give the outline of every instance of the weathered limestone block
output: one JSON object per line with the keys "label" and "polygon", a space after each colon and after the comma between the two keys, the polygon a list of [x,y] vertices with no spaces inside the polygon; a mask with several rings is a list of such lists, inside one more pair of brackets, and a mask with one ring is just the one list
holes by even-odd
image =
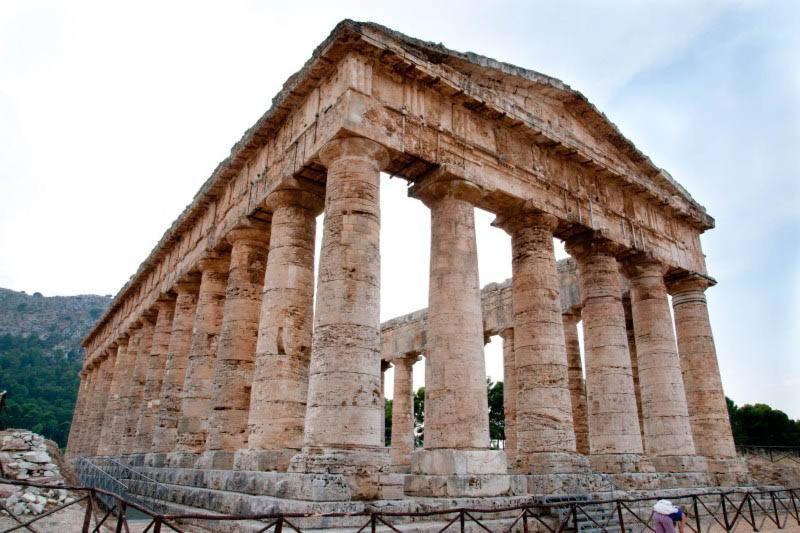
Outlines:
{"label": "weathered limestone block", "polygon": [[569,367],[568,374],[577,452],[585,455],[589,455],[586,390],[577,329],[580,318],[576,312],[562,314],[566,353]]}
{"label": "weathered limestone block", "polygon": [[247,438],[247,422],[250,403],[250,391],[253,372],[263,283],[269,243],[269,225],[253,222],[247,227],[238,228],[230,232],[227,238],[232,247],[229,273],[222,322],[214,368],[212,398],[213,409],[210,416],[204,454],[198,459],[198,467],[232,468],[234,451],[245,447]]}
{"label": "weathered limestone block", "polygon": [[155,325],[153,314],[143,315],[139,342],[137,346],[136,358],[133,373],[128,407],[129,411],[126,421],[126,430],[124,440],[127,453],[141,453],[145,451],[141,445],[138,436],[139,419],[144,407],[144,394],[150,362]]}
{"label": "weathered limestone block", "polygon": [[586,376],[589,439],[592,468],[597,471],[611,473],[653,470],[642,458],[643,449],[638,419],[624,316],[621,300],[621,278],[614,248],[604,241],[590,235],[577,237],[567,241],[567,250],[577,260],[583,305],[582,314],[587,369]]}
{"label": "weathered limestone block", "polygon": [[392,427],[390,455],[394,469],[401,471],[408,471],[411,463],[411,455],[414,450],[414,415],[412,377],[413,364],[417,361],[417,356],[412,355],[407,357],[394,359],[394,392],[392,408]]}
{"label": "weathered limestone block", "polygon": [[112,439],[109,443],[109,455],[121,455],[127,453],[126,443],[127,421],[128,420],[133,382],[133,375],[141,337],[141,322],[137,321],[132,324],[128,332],[128,344],[125,353],[125,358],[120,368],[123,378],[119,387],[119,397],[116,402],[116,406],[114,410],[111,431]]}
{"label": "weathered limestone block", "polygon": [[517,395],[516,416],[516,432],[517,448],[514,469],[521,473],[528,473],[532,467],[537,467],[535,473],[564,473],[586,470],[588,466],[584,458],[577,456],[567,361],[559,292],[559,279],[553,247],[553,232],[559,222],[554,216],[530,211],[524,211],[499,220],[495,223],[510,233],[512,238],[512,271],[514,326],[514,351]]}
{"label": "weathered limestone block", "polygon": [[383,399],[381,395],[380,323],[379,314],[380,292],[380,231],[379,172],[388,160],[388,154],[382,146],[362,138],[345,138],[332,141],[321,150],[320,158],[327,168],[326,200],[323,239],[319,264],[315,322],[309,376],[309,387],[303,451],[292,459],[290,470],[297,472],[357,472],[365,483],[355,491],[366,497],[378,494],[376,472],[388,466],[389,458],[382,441],[381,421],[384,417]]}
{"label": "weathered limestone block", "polygon": [[154,435],[153,450],[160,453],[172,452],[177,447],[177,424],[180,413],[181,401],[191,345],[193,325],[196,313],[199,287],[199,276],[195,275],[175,284],[176,301],[159,403],[158,420]]}
{"label": "weathered limestone block", "polygon": [[636,255],[625,260],[625,267],[630,280],[631,305],[635,332],[642,413],[644,424],[643,430],[645,451],[651,458],[658,471],[697,471],[696,459],[683,383],[664,278],[665,268],[661,263],[643,255]]}
{"label": "weathered limestone block", "polygon": [[678,349],[687,402],[691,407],[689,411],[692,433],[697,453],[707,459],[709,473],[715,476],[718,483],[724,484],[748,481],[747,466],[737,455],[732,435],[708,313],[705,291],[713,282],[707,278],[693,275],[677,277],[669,280],[669,288],[672,298]]}
{"label": "weathered limestone block", "polygon": [[308,385],[308,370],[311,347],[313,318],[315,215],[325,200],[319,196],[302,190],[287,190],[276,193],[269,198],[267,205],[273,209],[268,259],[264,280],[248,425],[247,449],[236,453],[235,467],[244,470],[286,470],[291,459],[302,447]]}
{"label": "weathered limestone block", "polygon": [[219,254],[202,259],[199,264],[201,278],[188,363],[183,389],[180,414],[177,427],[178,439],[177,451],[168,458],[171,466],[192,466],[198,454],[205,449],[208,420],[212,406],[214,361],[216,357],[218,341],[222,320],[230,259],[228,255]]}
{"label": "weathered limestone block", "polygon": [[125,380],[129,379],[129,362],[127,354],[128,344],[128,338],[125,334],[117,340],[117,350],[113,374],[111,380],[111,384],[109,388],[107,402],[101,430],[97,455],[103,456],[107,455],[111,455],[115,453],[115,443],[120,437],[114,433],[114,421],[119,411],[125,407],[121,405],[121,393],[123,386]]}
{"label": "weathered limestone block", "polygon": [[513,464],[516,457],[517,449],[517,398],[518,394],[517,381],[517,373],[515,363],[514,338],[514,328],[507,328],[501,331],[501,336],[503,340],[504,389],[504,418],[505,446],[504,450],[509,464]]}
{"label": "weathered limestone block", "polygon": [[158,414],[159,403],[164,371],[169,344],[175,307],[175,299],[172,294],[162,297],[156,304],[156,318],[146,380],[143,393],[140,416],[137,429],[137,435],[138,451],[143,452],[152,452],[153,436]]}

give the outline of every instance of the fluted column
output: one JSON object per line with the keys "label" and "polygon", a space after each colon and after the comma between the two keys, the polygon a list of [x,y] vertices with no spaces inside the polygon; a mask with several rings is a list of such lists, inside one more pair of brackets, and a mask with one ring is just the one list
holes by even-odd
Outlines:
{"label": "fluted column", "polygon": [[517,446],[517,398],[518,394],[517,383],[517,374],[515,362],[514,339],[514,328],[508,328],[503,330],[500,334],[503,340],[503,355],[504,377],[503,389],[504,395],[504,421],[505,445],[504,450],[509,464],[512,464],[516,458]]}
{"label": "fluted column", "polygon": [[124,378],[120,383],[119,394],[119,408],[114,412],[112,426],[112,438],[109,443],[110,449],[110,455],[121,455],[129,452],[127,440],[127,423],[133,399],[134,387],[134,374],[141,337],[142,322],[137,319],[130,327],[128,334],[128,344],[123,365],[121,368]]}
{"label": "fluted column", "polygon": [[524,473],[569,473],[588,469],[585,459],[576,453],[575,436],[564,333],[561,312],[560,285],[553,245],[553,232],[559,222],[554,216],[535,211],[524,211],[499,220],[495,224],[509,232],[512,238],[512,273],[514,332],[514,349],[517,396],[516,414],[517,424],[517,449],[514,470]]}
{"label": "fluted column", "polygon": [[88,376],[89,374],[86,369],[82,369],[79,374],[79,386],[73,413],[67,444],[67,453],[70,459],[80,455],[79,442],[80,429],[82,424],[83,408],[88,392],[89,380]]}
{"label": "fluted column", "polygon": [[650,456],[657,470],[667,472],[701,472],[706,470],[705,462],[700,457],[696,457],[677,348],[664,278],[666,268],[658,261],[643,254],[638,254],[626,259],[624,263],[630,282],[631,305],[636,342],[645,452]]}
{"label": "fluted column", "polygon": [[394,367],[394,387],[392,407],[392,425],[390,455],[393,467],[401,471],[406,471],[410,468],[411,460],[411,455],[414,449],[414,423],[413,400],[413,365],[417,359],[415,355],[393,359]]}
{"label": "fluted column", "polygon": [[[303,451],[292,459],[290,470],[305,472],[339,472],[357,465],[364,474],[387,467],[389,459],[380,435],[384,404],[380,394],[380,246],[379,172],[388,161],[388,154],[382,146],[370,140],[352,137],[332,140],[320,151],[320,159],[327,168],[325,218],[319,269],[312,349],[309,374],[309,387]],[[377,489],[366,484],[362,497],[375,497]]]}
{"label": "fluted column", "polygon": [[196,312],[199,287],[199,277],[197,274],[175,284],[176,301],[159,403],[158,421],[155,430],[153,448],[155,452],[166,453],[174,451],[177,445],[177,426],[180,410],[183,388],[191,345],[193,325]]}
{"label": "fluted column", "polygon": [[155,318],[151,312],[141,318],[142,323],[132,378],[128,416],[126,420],[125,444],[127,453],[141,453],[145,451],[140,444],[138,433],[138,424],[144,405],[144,394],[150,362],[151,352],[155,326],[154,322]]}
{"label": "fluted column", "polygon": [[105,356],[99,363],[97,384],[94,390],[88,421],[90,430],[87,433],[87,456],[96,456],[100,445],[100,440],[109,391],[112,380],[116,357],[116,345],[114,344],[106,350]]}
{"label": "fluted column", "polygon": [[91,430],[88,421],[89,414],[93,399],[93,395],[97,382],[97,368],[96,364],[92,364],[84,368],[85,376],[85,392],[83,401],[75,423],[77,427],[75,452],[77,456],[83,456],[87,455],[87,444],[86,446],[87,435]]}
{"label": "fluted column", "polygon": [[113,374],[107,400],[97,455],[103,456],[112,455],[116,452],[116,447],[119,437],[115,432],[115,427],[114,423],[120,411],[127,408],[121,404],[121,395],[125,381],[129,379],[128,345],[129,341],[127,333],[117,338],[117,350]]}
{"label": "fluted column", "polygon": [[270,245],[264,281],[249,414],[247,448],[236,454],[234,468],[248,470],[286,470],[291,459],[302,448],[308,386],[308,371],[312,337],[313,313],[315,218],[324,201],[321,196],[300,190],[287,190],[274,193],[268,198],[267,207],[273,210],[271,228]]}
{"label": "fluted column", "polygon": [[672,302],[680,361],[693,436],[697,453],[707,458],[709,472],[715,475],[719,484],[733,484],[748,481],[747,465],[738,458],[733,440],[708,311],[705,291],[714,281],[698,274],[682,274],[669,279],[669,291],[672,296]]}
{"label": "fluted column", "polygon": [[504,452],[489,450],[489,433],[487,388],[484,355],[484,339],[474,220],[474,204],[480,197],[480,191],[470,183],[444,175],[436,175],[415,186],[413,194],[427,205],[431,212],[431,247],[426,361],[425,422],[424,449],[415,451],[412,457],[412,473],[435,475],[505,473],[506,460]]}
{"label": "fluted column", "polygon": [[142,452],[153,452],[153,435],[158,414],[161,389],[164,371],[170,338],[175,307],[175,298],[172,294],[161,297],[156,304],[156,318],[146,376],[137,431],[137,447]]}
{"label": "fluted column", "polygon": [[269,225],[254,222],[247,226],[235,229],[228,234],[227,239],[232,246],[230,266],[219,343],[214,368],[212,400],[213,408],[209,422],[205,451],[198,460],[198,468],[233,468],[234,452],[246,446],[251,384],[253,375],[262,291],[269,243]]}
{"label": "fluted column", "polygon": [[576,449],[580,454],[589,455],[586,389],[577,330],[580,319],[578,312],[570,312],[562,315],[562,319],[568,364],[568,373],[574,426],[575,430]]}
{"label": "fluted column", "polygon": [[608,473],[652,471],[653,467],[644,457],[628,348],[624,312],[621,301],[621,276],[615,254],[616,250],[610,242],[584,235],[568,240],[566,249],[577,260],[582,303],[582,317],[587,369],[586,377],[590,458],[594,470]]}
{"label": "fluted column", "polygon": [[208,420],[212,406],[214,365],[222,320],[230,259],[227,254],[215,254],[200,261],[198,267],[201,273],[201,278],[188,361],[177,428],[177,451],[169,455],[169,465],[175,467],[193,467],[197,457],[205,448]]}

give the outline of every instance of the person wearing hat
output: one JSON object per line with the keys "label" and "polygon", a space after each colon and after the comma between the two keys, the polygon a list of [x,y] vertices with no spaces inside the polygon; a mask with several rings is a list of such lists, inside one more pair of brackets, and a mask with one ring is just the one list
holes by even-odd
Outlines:
{"label": "person wearing hat", "polygon": [[[661,533],[661,529],[667,533],[674,533],[674,526],[678,523],[679,533],[684,533],[684,529],[686,520],[686,515],[684,511],[667,500],[658,500],[653,508],[653,519],[655,523],[657,533]],[[666,527],[667,520],[669,520],[670,527]]]}

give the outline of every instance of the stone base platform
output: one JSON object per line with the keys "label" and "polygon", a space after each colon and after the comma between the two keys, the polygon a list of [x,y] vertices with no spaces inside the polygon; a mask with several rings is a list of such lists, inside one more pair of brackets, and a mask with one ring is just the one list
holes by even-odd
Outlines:
{"label": "stone base platform", "polygon": [[233,468],[237,470],[258,471],[272,471],[283,472],[287,471],[292,458],[298,454],[298,450],[285,449],[265,450],[252,450],[247,449],[236,451],[234,459]]}
{"label": "stone base platform", "polygon": [[719,486],[729,486],[752,485],[753,479],[748,469],[747,461],[740,456],[735,458],[707,458],[706,460],[708,467],[709,476],[712,483]]}

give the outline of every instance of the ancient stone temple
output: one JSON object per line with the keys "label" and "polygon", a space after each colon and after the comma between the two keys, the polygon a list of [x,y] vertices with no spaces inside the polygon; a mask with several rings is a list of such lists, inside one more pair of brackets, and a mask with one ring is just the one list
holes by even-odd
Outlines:
{"label": "ancient stone temple", "polygon": [[[235,484],[290,501],[336,501],[441,497],[497,497],[530,494],[534,483],[553,494],[598,490],[610,483],[619,488],[648,489],[743,484],[749,476],[734,449],[706,303],[706,289],[715,284],[707,272],[699,237],[715,223],[689,193],[638,149],[580,93],[548,76],[476,55],[413,39],[372,23],[341,22],[221,163],[143,263],[84,341],[86,356],[68,450],[71,458],[113,456],[165,483],[235,491]],[[383,172],[409,181],[409,195],[429,208],[431,219],[429,308],[380,324],[380,186]],[[474,208],[489,211],[512,240],[512,279],[479,288]],[[506,438],[504,449],[490,448],[484,345],[491,335],[503,336]],[[425,442],[415,448],[411,368],[425,358]],[[394,406],[390,447],[384,443],[383,371],[394,366]],[[319,267],[315,273],[315,219],[324,214]],[[556,261],[553,239],[564,240],[570,259]]]}

